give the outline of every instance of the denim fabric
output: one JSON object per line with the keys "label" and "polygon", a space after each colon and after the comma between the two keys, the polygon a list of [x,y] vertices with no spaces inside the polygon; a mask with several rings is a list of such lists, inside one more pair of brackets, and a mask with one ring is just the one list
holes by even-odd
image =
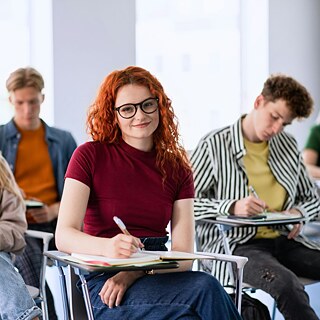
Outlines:
{"label": "denim fabric", "polygon": [[12,263],[11,258],[9,254],[4,252],[0,252],[0,320],[29,320],[41,315],[41,310],[36,306],[27,289],[20,274],[16,271]]}
{"label": "denim fabric", "polygon": [[[50,157],[54,171],[59,198],[61,198],[64,184],[64,176],[71,156],[76,147],[76,143],[70,132],[48,126],[43,120],[42,122],[45,128],[45,137],[48,147]],[[0,125],[0,149],[9,164],[12,171],[15,172],[15,166],[17,153],[17,149],[21,136],[15,125],[13,120],[4,125]]]}
{"label": "denim fabric", "polygon": [[[64,183],[64,176],[71,156],[76,147],[76,143],[70,132],[48,126],[43,120],[42,122],[45,128],[45,137],[54,173],[59,200],[61,199]],[[16,265],[27,284],[38,287],[39,285],[39,276],[40,272],[42,243],[30,238],[27,242],[27,246],[23,254],[17,257]],[[14,172],[15,168],[18,146],[21,136],[15,125],[14,121],[12,120],[5,124],[0,126],[0,149],[9,164],[12,171]],[[39,224],[31,224],[27,227],[30,229],[54,233],[57,221],[55,218],[52,222]],[[49,316],[51,320],[57,319],[55,312],[53,297],[48,286],[46,286]],[[55,241],[53,238],[50,243],[50,250],[55,249]]]}
{"label": "denim fabric", "polygon": [[319,319],[309,304],[309,298],[297,276],[305,277],[317,280],[320,280],[320,251],[309,249],[294,240],[288,240],[285,236],[281,236],[275,239],[255,239],[250,241],[243,245],[239,245],[234,252],[234,254],[248,257],[249,259],[245,267],[244,274],[244,281],[257,288],[261,289],[269,294],[276,300],[277,306],[280,311],[286,320],[295,319],[309,319],[307,320]]}
{"label": "denim fabric", "polygon": [[174,320],[178,319],[191,320],[236,320],[241,318],[233,302],[218,281],[213,277],[205,272],[183,272],[159,274],[151,276],[145,276],[137,280],[126,292],[120,306],[110,309],[107,305],[103,304],[98,294],[107,279],[114,274],[102,274],[88,281],[88,285],[95,319],[103,319],[142,320]]}
{"label": "denim fabric", "polygon": [[[158,274],[151,276],[145,276],[137,280],[126,292],[123,298],[120,306],[110,309],[107,305],[103,304],[98,294],[107,279],[115,275],[114,273],[92,274],[87,277],[88,286],[95,319],[119,319],[124,320],[128,319],[133,320],[174,320],[178,319],[191,320],[230,320],[236,320],[241,318],[233,302],[218,281],[210,275],[203,272],[190,272],[182,272]],[[146,250],[152,250],[167,251],[165,244],[169,238],[161,237],[159,238],[141,238]]]}
{"label": "denim fabric", "polygon": [[[43,248],[42,240],[27,237],[26,240],[27,245],[22,255],[17,256],[15,261],[15,265],[19,270],[21,276],[26,284],[37,287],[41,286],[40,285],[40,276],[39,278],[43,255],[42,254],[42,246]],[[54,299],[49,287],[47,283],[45,285],[47,301],[49,320],[56,320],[57,318],[54,303]],[[47,231],[40,228],[36,228],[36,230]]]}

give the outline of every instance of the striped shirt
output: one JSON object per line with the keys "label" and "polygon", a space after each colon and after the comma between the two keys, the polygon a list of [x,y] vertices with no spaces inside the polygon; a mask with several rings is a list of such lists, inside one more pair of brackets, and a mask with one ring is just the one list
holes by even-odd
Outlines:
{"label": "striped shirt", "polygon": [[[201,139],[198,145],[191,155],[191,162],[194,170],[195,192],[195,218],[197,222],[197,235],[201,250],[211,252],[224,253],[223,242],[218,229],[213,223],[198,223],[203,219],[212,219],[218,214],[228,214],[231,205],[236,201],[245,197],[249,196],[248,183],[248,178],[246,174],[243,159],[246,152],[244,145],[240,118],[235,124],[209,133]],[[320,208],[319,197],[315,187],[307,173],[295,139],[287,133],[282,132],[269,140],[269,154],[268,163],[273,174],[278,182],[286,189],[288,196],[284,204],[283,210],[294,208],[298,209],[308,221],[313,219],[318,215]],[[257,227],[251,227],[231,228],[226,232],[232,253],[237,245],[245,243],[256,235]],[[204,270],[212,272],[223,284],[229,283],[229,278],[225,263],[220,261],[214,262],[203,261]],[[320,246],[299,237],[295,239],[310,248],[320,250]],[[277,227],[286,234],[285,228]]]}

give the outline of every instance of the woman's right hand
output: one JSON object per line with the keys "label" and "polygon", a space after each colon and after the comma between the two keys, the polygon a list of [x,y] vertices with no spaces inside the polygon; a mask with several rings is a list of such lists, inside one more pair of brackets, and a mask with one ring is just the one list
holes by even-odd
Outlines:
{"label": "woman's right hand", "polygon": [[114,237],[106,240],[108,243],[105,247],[105,249],[103,253],[103,255],[111,258],[126,258],[130,257],[133,253],[137,252],[139,248],[143,248],[144,246],[139,238],[134,237],[130,235],[126,235],[121,233]]}

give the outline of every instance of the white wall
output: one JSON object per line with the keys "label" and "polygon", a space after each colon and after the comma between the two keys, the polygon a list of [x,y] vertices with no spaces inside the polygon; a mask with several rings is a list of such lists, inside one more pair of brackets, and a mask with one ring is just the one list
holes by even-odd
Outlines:
{"label": "white wall", "polygon": [[279,72],[285,73],[292,76],[305,85],[313,97],[315,102],[315,110],[310,118],[301,122],[296,122],[287,130],[295,135],[301,148],[303,147],[309,131],[310,126],[314,123],[319,110],[320,94],[320,23],[319,15],[320,11],[320,0],[269,0],[269,65],[270,73]]}
{"label": "white wall", "polygon": [[78,0],[52,0],[53,20],[53,64],[54,86],[54,125],[71,131],[79,144],[86,141],[88,137],[85,131],[85,125],[87,109],[92,102],[102,81],[111,71],[135,64],[135,1],[129,0],[96,0],[92,1]]}
{"label": "white wall", "polygon": [[[112,70],[135,64],[135,1],[129,0],[96,0],[92,1],[76,0],[53,0],[52,4],[53,14],[53,45],[54,97],[54,122],[55,126],[68,129],[73,133],[78,143],[84,142],[87,138],[85,131],[85,123],[87,108],[93,100],[100,84],[104,77]],[[320,20],[318,16],[320,9],[320,0],[269,0],[269,44],[262,50],[269,50],[269,73],[282,72],[291,75],[304,84],[310,91],[315,101],[315,111],[310,118],[302,122],[293,124],[288,130],[294,134],[302,148],[308,133],[309,128],[315,121],[319,109],[320,81]],[[262,88],[261,80],[255,79],[254,83],[259,83]],[[268,10],[267,6],[263,6],[263,10]],[[250,59],[253,65],[255,60]],[[242,94],[246,95],[246,90]]]}

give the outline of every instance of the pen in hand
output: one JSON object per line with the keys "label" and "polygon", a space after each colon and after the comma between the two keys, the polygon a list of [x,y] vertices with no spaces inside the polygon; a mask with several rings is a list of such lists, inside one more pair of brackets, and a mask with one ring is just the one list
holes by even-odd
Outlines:
{"label": "pen in hand", "polygon": [[115,223],[116,223],[123,233],[127,235],[131,235],[127,229],[125,225],[121,219],[115,216],[114,215],[113,219]]}
{"label": "pen in hand", "polygon": [[[250,185],[249,188],[250,191],[256,199],[260,199],[257,193],[253,187],[254,186]],[[266,211],[266,208],[264,208],[263,213],[267,212]]]}
{"label": "pen in hand", "polygon": [[[125,225],[121,219],[116,216],[114,216],[113,219],[114,221],[118,226],[122,232],[123,233],[127,235],[132,236],[127,229]],[[141,249],[138,245],[138,251],[141,251]]]}

